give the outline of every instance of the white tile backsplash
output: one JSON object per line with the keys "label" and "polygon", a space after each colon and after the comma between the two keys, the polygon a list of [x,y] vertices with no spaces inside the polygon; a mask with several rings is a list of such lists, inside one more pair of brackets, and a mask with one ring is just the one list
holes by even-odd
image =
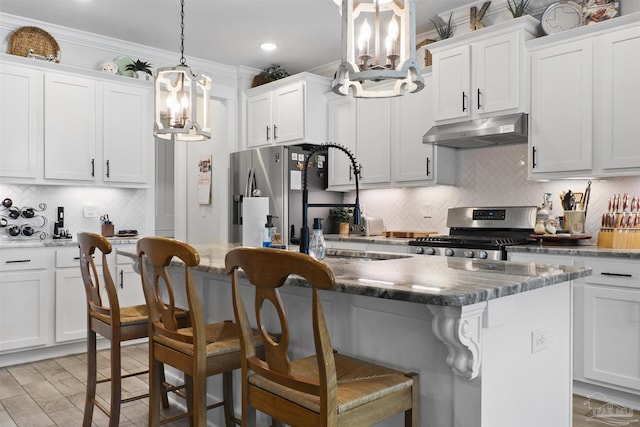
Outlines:
{"label": "white tile backsplash", "polygon": [[[564,191],[584,192],[588,180],[556,180],[548,182],[527,181],[527,144],[516,144],[457,151],[457,185],[453,187],[444,186],[367,190],[361,191],[360,198],[367,215],[382,217],[387,230],[433,230],[443,233],[449,233],[446,224],[447,207],[464,206],[542,205],[544,193],[553,193],[553,214],[557,216],[562,215],[559,194]],[[624,177],[593,180],[591,197],[586,220],[586,232],[594,237],[591,241],[595,243],[602,213],[606,211],[608,198],[615,193],[627,193],[640,196],[640,177]],[[353,201],[354,194],[350,193],[345,199]]]}
{"label": "white tile backsplash", "polygon": [[[37,208],[40,203],[45,203],[47,207],[46,211],[37,213],[46,217],[48,221],[45,231],[51,236],[58,206],[63,206],[65,210],[65,223],[64,228],[75,236],[80,231],[89,231],[99,233],[101,229],[99,216],[108,213],[110,220],[114,223],[115,231],[123,229],[133,229],[146,233],[147,222],[145,218],[147,190],[141,189],[134,189],[58,186],[22,185],[12,185],[0,184],[0,199],[11,198],[15,207],[32,207]],[[85,204],[94,204],[98,211],[98,218],[84,218],[83,208]],[[27,223],[40,225],[38,221],[21,218],[17,220],[10,220],[11,223]],[[0,229],[0,239],[17,239],[9,237],[5,229]],[[0,207],[0,216],[6,216],[7,212],[4,208]],[[28,238],[22,236],[19,240],[34,239],[34,237]]]}

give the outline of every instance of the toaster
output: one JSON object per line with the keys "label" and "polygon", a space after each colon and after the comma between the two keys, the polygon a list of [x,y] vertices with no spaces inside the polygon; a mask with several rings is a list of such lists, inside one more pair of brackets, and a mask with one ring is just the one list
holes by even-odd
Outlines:
{"label": "toaster", "polygon": [[371,236],[376,236],[381,235],[384,230],[384,227],[382,218],[373,217],[365,216],[361,216],[361,223],[358,225],[354,224],[353,218],[350,219],[350,235]]}

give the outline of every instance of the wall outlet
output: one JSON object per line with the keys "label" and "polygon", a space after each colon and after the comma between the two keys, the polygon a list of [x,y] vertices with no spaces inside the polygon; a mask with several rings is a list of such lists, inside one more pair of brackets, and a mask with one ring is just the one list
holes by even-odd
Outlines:
{"label": "wall outlet", "polygon": [[83,206],[84,217],[87,218],[93,218],[98,216],[98,210],[96,206],[91,204],[88,204]]}
{"label": "wall outlet", "polygon": [[422,210],[423,218],[431,218],[432,216],[432,204],[429,202],[425,202],[424,204],[423,202]]}
{"label": "wall outlet", "polygon": [[532,354],[536,353],[543,350],[547,348],[548,344],[549,335],[548,328],[543,328],[532,331],[531,336],[531,350]]}

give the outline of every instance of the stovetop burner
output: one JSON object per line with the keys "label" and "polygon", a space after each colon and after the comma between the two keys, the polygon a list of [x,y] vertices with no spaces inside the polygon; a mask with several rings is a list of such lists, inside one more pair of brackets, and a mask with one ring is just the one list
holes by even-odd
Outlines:
{"label": "stovetop burner", "polygon": [[462,236],[440,235],[434,235],[436,236],[419,237],[408,243],[412,246],[451,246],[473,248],[496,248],[511,245],[525,244],[531,242],[531,239],[524,237],[501,237],[479,236]]}

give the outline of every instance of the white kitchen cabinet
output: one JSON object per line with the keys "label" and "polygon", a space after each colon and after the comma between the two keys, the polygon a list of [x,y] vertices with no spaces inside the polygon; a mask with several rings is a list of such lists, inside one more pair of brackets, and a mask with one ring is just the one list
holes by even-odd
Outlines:
{"label": "white kitchen cabinet", "polygon": [[153,152],[150,148],[153,144],[152,126],[150,124],[152,91],[150,87],[137,87],[106,82],[103,86],[103,95],[102,140],[103,154],[102,177],[107,182],[112,182],[145,184],[148,180],[148,164]]}
{"label": "white kitchen cabinet", "polygon": [[392,158],[391,179],[394,184],[403,185],[423,185],[436,184],[455,185],[456,167],[455,149],[422,143],[423,135],[434,125],[433,114],[433,87],[431,73],[423,76],[426,86],[419,92],[392,99]]}
{"label": "white kitchen cabinet", "polygon": [[579,261],[593,269],[593,274],[577,282],[576,295],[581,298],[581,304],[576,304],[576,315],[581,316],[577,320],[583,324],[583,332],[575,341],[575,351],[582,353],[582,358],[576,364],[577,379],[592,384],[609,387],[640,395],[640,265],[634,260],[619,258],[601,258],[585,257]]}
{"label": "white kitchen cabinet", "polygon": [[330,90],[330,79],[305,73],[301,73],[296,75],[247,90],[247,144],[248,148],[278,143],[300,143],[305,142],[319,144],[326,141],[326,95]]}
{"label": "white kitchen cabinet", "polygon": [[356,98],[356,157],[360,167],[360,184],[367,186],[371,184],[386,184],[390,182],[391,124],[391,103],[390,98]]}
{"label": "white kitchen cabinet", "polygon": [[[55,296],[55,343],[62,343],[76,340],[87,339],[87,300],[80,268],[79,250],[76,246],[56,249]],[[97,267],[102,265],[102,259],[100,254],[95,257]],[[101,266],[99,267],[99,277],[102,282]]]}
{"label": "white kitchen cabinet", "polygon": [[580,172],[590,173],[592,168],[593,75],[592,66],[593,57],[591,40],[581,40],[537,50],[532,53],[531,92],[531,124],[529,144],[530,156],[530,172],[533,177],[541,174],[563,172],[570,175]]}
{"label": "white kitchen cabinet", "polygon": [[4,154],[0,158],[0,178],[4,182],[68,185],[102,185],[118,187],[139,187],[149,182],[149,159],[153,157],[152,87],[149,83],[117,76],[109,76],[93,71],[39,61],[34,61],[8,55],[3,61],[0,73],[1,96],[0,148]]}
{"label": "white kitchen cabinet", "polygon": [[[116,254],[116,273],[114,277],[114,281],[118,292],[118,299],[121,306],[143,305],[146,304],[142,286],[141,278],[140,274],[135,271],[133,267],[134,262],[132,258]],[[121,246],[120,249],[128,249],[135,250],[135,245],[130,246]]]}
{"label": "white kitchen cabinet", "polygon": [[530,163],[529,171],[532,178],[560,178],[580,176],[600,177],[640,175],[640,147],[637,143],[636,118],[640,112],[640,107],[637,100],[640,96],[640,83],[637,78],[640,68],[640,29],[637,24],[638,17],[630,16],[617,21],[613,20],[602,25],[583,27],[551,37],[533,41],[527,44],[531,53],[531,74]]}
{"label": "white kitchen cabinet", "polygon": [[0,142],[0,177],[34,179],[38,177],[37,169],[38,161],[42,157],[37,148],[42,146],[43,89],[42,87],[43,75],[41,71],[28,69],[3,63],[0,69]]}
{"label": "white kitchen cabinet", "polygon": [[96,144],[97,140],[96,121],[96,84],[94,79],[71,75],[46,72],[44,79],[44,168],[44,179],[54,179],[80,181],[94,181],[96,170]]}
{"label": "white kitchen cabinet", "polygon": [[640,74],[640,27],[636,26],[624,30],[607,32],[594,39],[595,58],[594,69],[594,83],[591,88],[595,91],[594,112],[594,136],[600,155],[596,154],[596,162],[600,160],[600,168],[603,175],[613,174],[617,175],[636,174],[640,171],[640,146],[638,142],[637,121],[640,116],[640,83],[637,78]]}
{"label": "white kitchen cabinet", "polygon": [[51,335],[50,330],[52,312],[50,291],[52,280],[49,270],[51,264],[48,249],[26,248],[6,249],[0,250],[0,352],[11,351],[33,347],[49,345]]}
{"label": "white kitchen cabinet", "polygon": [[[332,95],[328,101],[328,141],[334,143],[342,145],[352,152],[355,156],[356,152],[356,101],[352,96],[340,97]],[[330,149],[329,154],[329,187],[341,187],[354,186],[354,178],[351,163],[348,156],[336,149]]]}
{"label": "white kitchen cabinet", "polygon": [[428,48],[432,54],[434,95],[434,121],[439,122],[450,122],[494,116],[498,114],[527,112],[526,82],[526,61],[524,42],[536,36],[537,20],[527,15],[520,18],[457,37],[430,44]]}

